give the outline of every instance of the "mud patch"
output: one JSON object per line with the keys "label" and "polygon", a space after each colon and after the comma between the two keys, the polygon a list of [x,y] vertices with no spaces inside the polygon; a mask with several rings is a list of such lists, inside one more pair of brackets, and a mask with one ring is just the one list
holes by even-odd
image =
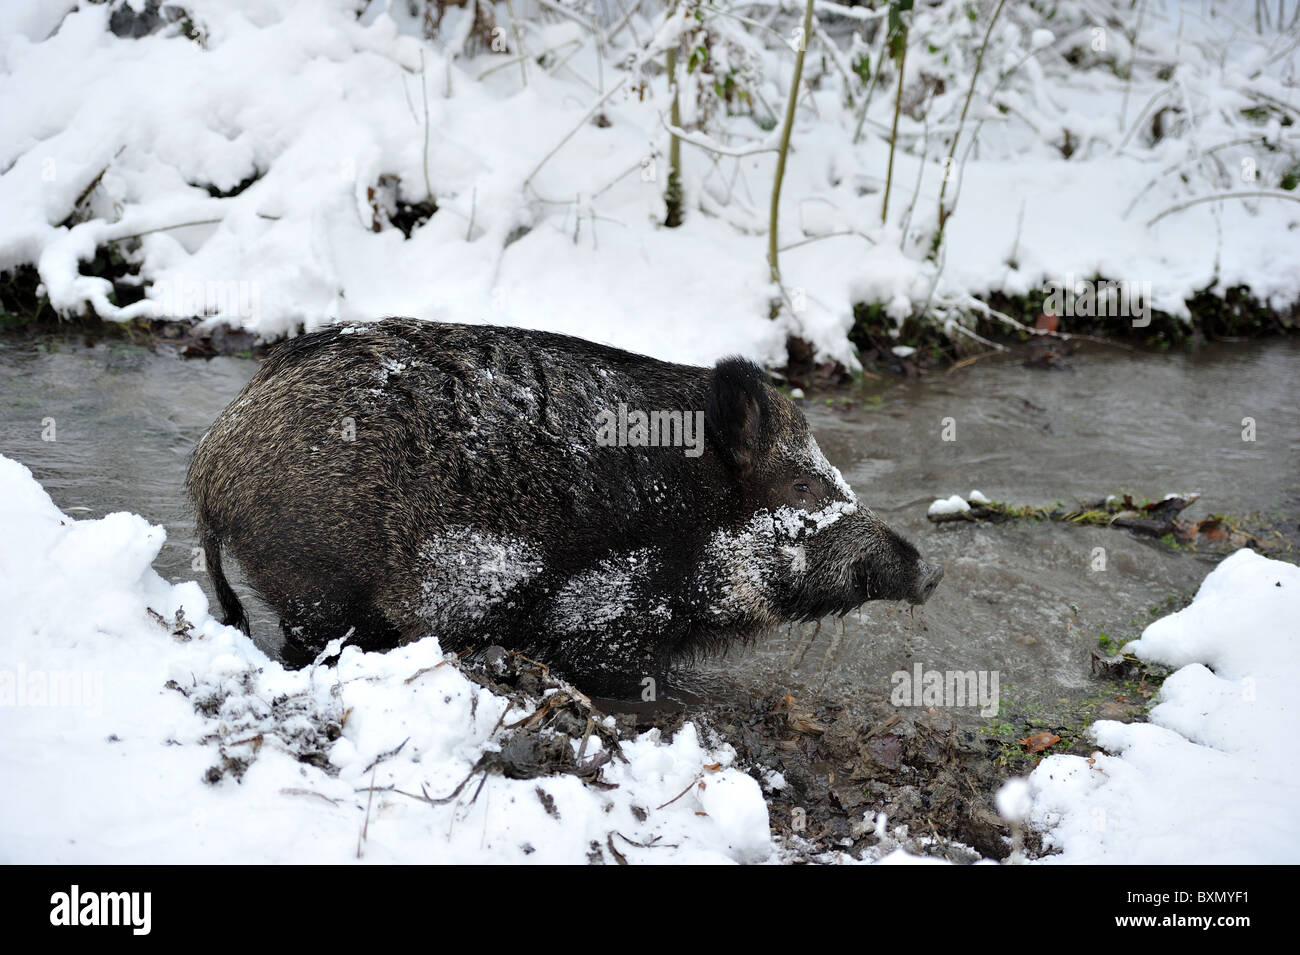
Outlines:
{"label": "mud patch", "polygon": [[[1008,857],[1011,832],[994,809],[993,796],[1010,772],[997,766],[993,743],[936,710],[902,713],[883,699],[868,704],[865,716],[853,715],[845,706],[825,700],[804,704],[788,694],[776,694],[741,704],[708,705],[673,714],[636,720],[638,731],[656,726],[667,735],[689,720],[708,729],[737,750],[737,764],[757,779],[766,791],[772,834],[787,862],[827,862],[844,855],[872,860],[898,848],[959,863]],[[620,727],[635,717],[622,717]]]}

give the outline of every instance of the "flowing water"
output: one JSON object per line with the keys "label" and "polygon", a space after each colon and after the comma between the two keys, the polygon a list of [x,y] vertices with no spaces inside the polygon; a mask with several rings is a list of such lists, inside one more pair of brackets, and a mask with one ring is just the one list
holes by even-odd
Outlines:
{"label": "flowing water", "polygon": [[[990,359],[956,371],[878,387],[805,404],[823,449],[871,508],[948,572],[934,597],[922,608],[873,603],[845,619],[776,633],[723,658],[699,661],[679,674],[678,699],[737,700],[778,689],[848,702],[890,696],[898,671],[972,671],[997,678],[1001,695],[1050,709],[1090,693],[1090,655],[1103,631],[1121,641],[1137,636],[1154,607],[1185,602],[1212,566],[1215,559],[1111,529],[1043,523],[933,525],[925,517],[931,499],[978,489],[993,499],[1028,504],[1094,499],[1114,492],[1155,499],[1170,492],[1199,491],[1203,497],[1185,516],[1227,515],[1260,520],[1294,539],[1300,512],[1300,342],[1215,345],[1180,354],[1131,353],[1099,346],[1076,355],[1067,371],[1030,370],[1014,359]],[[46,337],[35,341],[0,338],[0,452],[27,465],[61,508],[80,519],[128,509],[166,527],[169,538],[155,566],[169,580],[203,578],[193,570],[195,540],[182,485],[192,445],[256,369],[252,359],[188,360],[114,340],[92,344]],[[274,616],[250,597],[236,571],[231,582],[246,600],[258,642],[273,654],[281,638]],[[1244,418],[1254,419],[1257,440],[1243,441]],[[1096,570],[1097,548],[1104,548],[1105,570]]]}

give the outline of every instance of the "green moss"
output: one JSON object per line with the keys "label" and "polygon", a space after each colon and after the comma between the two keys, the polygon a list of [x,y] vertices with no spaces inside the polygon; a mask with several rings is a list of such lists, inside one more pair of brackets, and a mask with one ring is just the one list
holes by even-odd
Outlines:
{"label": "green moss", "polygon": [[[1087,756],[1097,748],[1089,730],[1098,719],[1120,719],[1127,722],[1144,722],[1167,673],[1146,666],[1135,658],[1127,657],[1124,662],[1127,674],[1121,678],[1096,678],[1091,692],[1076,700],[1061,699],[1056,706],[1037,701],[1008,684],[1003,686],[998,715],[989,719],[981,729],[990,746],[990,756],[997,765],[1016,773],[1027,773],[1048,755],[1068,753]],[[1059,741],[1039,753],[1029,753],[1021,741],[1043,731],[1060,737]],[[1107,637],[1112,646],[1128,641]]]}
{"label": "green moss", "polygon": [[854,324],[849,333],[849,339],[863,357],[869,357],[874,354],[878,363],[893,365],[898,363],[890,351],[895,345],[906,345],[915,348],[919,354],[940,362],[960,357],[960,346],[951,339],[934,323],[909,317],[899,326],[895,319],[885,313],[885,303],[859,303],[854,306]]}
{"label": "green moss", "polygon": [[58,316],[49,305],[48,299],[41,290],[40,278],[34,266],[22,265],[11,271],[0,273],[0,326],[7,329],[20,328],[33,324],[58,323]]}

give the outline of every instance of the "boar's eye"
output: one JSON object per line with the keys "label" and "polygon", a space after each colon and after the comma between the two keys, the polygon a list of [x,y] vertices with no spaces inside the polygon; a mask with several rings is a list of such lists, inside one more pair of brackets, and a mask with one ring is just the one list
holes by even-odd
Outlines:
{"label": "boar's eye", "polygon": [[805,502],[821,500],[825,493],[824,483],[816,475],[803,475],[793,479],[790,485],[792,496],[792,501]]}
{"label": "boar's eye", "polygon": [[796,478],[792,484],[792,489],[796,497],[818,499],[823,496],[824,490],[822,482],[816,477],[811,475]]}

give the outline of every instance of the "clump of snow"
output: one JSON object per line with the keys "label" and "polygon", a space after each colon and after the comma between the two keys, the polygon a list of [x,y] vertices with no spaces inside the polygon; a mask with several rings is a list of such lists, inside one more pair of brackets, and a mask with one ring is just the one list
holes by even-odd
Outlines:
{"label": "clump of snow", "polygon": [[929,506],[927,514],[932,516],[954,514],[967,512],[971,510],[970,506],[965,499],[958,495],[953,495],[945,499],[937,499]]}
{"label": "clump of snow", "polygon": [[507,600],[514,591],[538,574],[543,568],[541,554],[533,544],[522,539],[485,533],[466,526],[452,526],[426,541],[420,550],[418,570],[421,580],[422,601],[421,610],[425,618],[443,623],[479,620],[494,607]]}
{"label": "clump of snow", "polygon": [[[344,647],[337,666],[287,671],[236,630],[214,621],[197,583],[169,584],[151,569],[165,532],[133,514],[76,522],[60,512],[24,466],[0,455],[0,714],[0,760],[6,781],[0,789],[0,859],[6,862],[80,863],[299,862],[557,862],[615,861],[615,851],[632,862],[758,862],[774,853],[760,784],[736,768],[730,746],[705,744],[690,724],[666,742],[656,730],[621,742],[626,762],[613,759],[600,772],[617,789],[597,789],[568,774],[521,781],[488,774],[445,803],[432,805],[420,798],[449,796],[479,761],[511,739],[502,727],[529,714],[465,677],[431,638],[379,655]],[[585,756],[601,751],[593,733]]]}
{"label": "clump of snow", "polygon": [[1032,824],[1045,831],[1045,846],[1060,851],[1045,861],[1073,863],[1148,863],[1169,864],[1296,863],[1300,858],[1300,724],[1294,690],[1300,679],[1300,568],[1242,549],[1223,561],[1203,582],[1191,606],[1148,625],[1141,638],[1125,647],[1144,661],[1180,668],[1165,680],[1149,723],[1131,724],[1100,720],[1092,729],[1102,751],[1089,758],[1061,755],[1046,758],[1029,778],[1033,793]]}
{"label": "clump of snow", "polygon": [[[552,614],[547,624],[562,632],[576,632],[609,624],[633,612],[637,606],[638,595],[646,593],[646,581],[661,560],[657,548],[639,548],[629,552],[617,554],[600,561],[593,567],[570,578],[555,594]],[[648,616],[671,620],[671,610],[664,601],[648,610]]]}
{"label": "clump of snow", "polygon": [[993,502],[981,492],[978,490],[972,490],[967,497],[967,502],[982,504],[989,504]]}
{"label": "clump of snow", "polygon": [[825,507],[812,511],[785,506],[778,508],[770,515],[778,536],[790,539],[799,539],[808,534],[815,534],[834,524],[842,518],[858,513],[858,506],[855,502],[831,501]]}
{"label": "clump of snow", "polygon": [[1010,779],[999,790],[996,795],[995,802],[998,813],[1007,821],[1013,823],[1019,822],[1027,816],[1031,807],[1031,792],[1028,782],[1022,779]]}

